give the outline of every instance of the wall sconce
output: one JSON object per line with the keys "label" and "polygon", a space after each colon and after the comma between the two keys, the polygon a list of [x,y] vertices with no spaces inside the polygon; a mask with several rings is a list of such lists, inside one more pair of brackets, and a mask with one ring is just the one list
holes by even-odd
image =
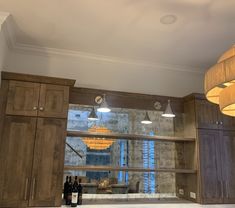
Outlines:
{"label": "wall sconce", "polygon": [[99,120],[97,115],[95,111],[95,108],[93,107],[91,112],[90,113],[88,117],[88,120],[94,121]]}
{"label": "wall sconce", "polygon": [[147,111],[146,112],[144,119],[140,122],[143,124],[151,124],[152,122],[150,119],[150,118]]}
{"label": "wall sconce", "polygon": [[102,113],[109,112],[112,110],[108,107],[108,105],[106,101],[106,97],[104,93],[102,101],[98,109],[96,110],[99,112],[104,112]]}
{"label": "wall sconce", "polygon": [[166,107],[165,112],[161,115],[164,117],[172,118],[176,116],[175,115],[172,110],[170,103],[170,100],[168,100],[168,103]]}

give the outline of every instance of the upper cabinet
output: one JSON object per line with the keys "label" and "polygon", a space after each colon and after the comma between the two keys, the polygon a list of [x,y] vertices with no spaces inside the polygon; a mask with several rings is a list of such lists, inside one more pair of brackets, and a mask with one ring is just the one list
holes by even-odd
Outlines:
{"label": "upper cabinet", "polygon": [[204,99],[197,99],[195,100],[195,104],[196,120],[197,128],[206,129],[211,129],[230,130],[235,130],[235,121],[234,117],[229,116],[222,114],[220,110],[218,105],[211,103],[208,101]]}
{"label": "upper cabinet", "polygon": [[33,116],[37,116],[37,112],[38,104],[40,89],[40,84],[38,83],[27,82],[15,81],[10,81],[9,83],[9,87],[7,103],[6,113],[10,115],[18,115]]}
{"label": "upper cabinet", "polygon": [[69,86],[65,86],[48,84],[44,84],[28,82],[10,80],[9,83],[9,87],[7,103],[6,114],[11,115],[34,116],[44,117],[63,118],[67,118],[68,103],[69,95]]}

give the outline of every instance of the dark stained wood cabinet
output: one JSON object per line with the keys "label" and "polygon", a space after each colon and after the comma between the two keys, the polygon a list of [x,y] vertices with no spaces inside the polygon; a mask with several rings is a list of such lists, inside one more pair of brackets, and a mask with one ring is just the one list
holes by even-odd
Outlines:
{"label": "dark stained wood cabinet", "polygon": [[[54,206],[59,207],[61,204],[61,196],[63,176],[64,154],[66,132],[67,116],[69,101],[69,88],[76,82],[73,80],[69,80],[30,75],[26,75],[3,72],[2,77],[4,85],[4,90],[0,93],[6,102],[0,105],[0,111],[5,113],[2,117],[2,129],[0,139],[0,207],[33,207],[44,206],[49,207]],[[40,82],[36,83],[37,79]]]}
{"label": "dark stained wood cabinet", "polygon": [[30,194],[29,206],[60,206],[61,201],[61,197],[63,170],[64,159],[65,139],[66,134],[64,130],[66,127],[66,120],[50,118],[39,118],[37,124],[37,128],[35,142],[34,158],[33,162],[32,175],[32,184]]}
{"label": "dark stained wood cabinet", "polygon": [[31,181],[31,169],[33,157],[34,145],[34,138],[36,127],[36,118],[28,117],[7,116],[5,119],[5,123],[3,133],[3,138],[0,145],[0,207],[23,207],[27,205],[28,201],[27,201],[29,194],[29,188]]}
{"label": "dark stained wood cabinet", "polygon": [[31,116],[48,117],[63,118],[67,118],[67,114],[69,95],[69,86],[64,86],[48,84],[32,83],[31,82],[15,81],[9,80],[9,87],[7,103],[6,114],[13,115]]}
{"label": "dark stained wood cabinet", "polygon": [[221,155],[222,167],[221,169],[223,177],[224,193],[224,203],[235,203],[235,178],[234,180],[235,174],[235,131],[223,131],[223,134],[221,140],[221,148],[222,150]]}
{"label": "dark stained wood cabinet", "polygon": [[220,142],[220,137],[218,137],[219,132],[217,131],[219,130],[209,130],[205,129],[203,130],[199,130],[198,136],[199,140],[200,157],[200,161],[201,187],[201,197],[202,203],[222,203],[223,201],[223,185],[221,164],[221,160],[220,155],[221,155]]}
{"label": "dark stained wood cabinet", "polygon": [[9,89],[7,99],[7,103],[6,114],[12,115],[33,116],[37,116],[37,112],[38,104],[40,89],[40,85],[39,83],[35,83],[18,81],[10,81],[9,84]]}
{"label": "dark stained wood cabinet", "polygon": [[43,117],[48,117],[63,118],[67,118],[68,107],[69,103],[68,104],[69,96],[69,87],[67,86],[60,86],[48,84],[41,84],[40,92],[39,109],[38,116]]}
{"label": "dark stained wood cabinet", "polygon": [[185,98],[185,122],[186,120],[185,131],[187,133],[193,132],[194,135],[195,131],[198,144],[198,156],[199,170],[197,178],[199,182],[198,184],[199,190],[198,194],[199,202],[203,204],[228,203],[235,203],[235,182],[234,178],[235,174],[235,118],[224,115],[220,112],[218,105],[213,104],[206,100],[202,95],[194,94]]}

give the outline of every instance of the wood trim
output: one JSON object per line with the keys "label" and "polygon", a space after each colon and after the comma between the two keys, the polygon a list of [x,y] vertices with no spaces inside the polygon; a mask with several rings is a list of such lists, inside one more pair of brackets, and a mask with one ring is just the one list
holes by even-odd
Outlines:
{"label": "wood trim", "polygon": [[104,170],[111,171],[123,171],[140,172],[164,172],[181,173],[188,173],[193,174],[197,172],[196,170],[192,169],[182,169],[164,168],[157,168],[153,169],[149,168],[144,168],[126,167],[121,167],[103,166],[66,166],[65,165],[64,170],[81,170],[98,171]]}
{"label": "wood trim", "polygon": [[76,80],[69,79],[57,78],[45,76],[34,75],[28,74],[16,73],[12,72],[8,72],[2,71],[1,77],[2,75],[2,80],[13,80],[29,82],[42,83],[50,84],[61,85],[70,86],[74,86]]}
{"label": "wood trim", "polygon": [[155,95],[151,95],[135,93],[124,92],[116,91],[112,91],[100,89],[96,89],[84,88],[73,87],[70,91],[70,104],[90,105],[92,106],[97,105],[95,102],[95,97],[101,95],[106,94],[106,99],[110,107],[117,108],[128,108],[133,109],[152,110],[156,110],[154,107],[154,103],[157,101],[161,103],[162,107],[161,107],[160,111],[164,111],[166,107],[167,103],[167,102],[170,98],[172,108],[175,113],[183,113],[183,99],[181,98],[175,97],[171,97]]}
{"label": "wood trim", "polygon": [[195,141],[195,138],[174,137],[172,136],[151,136],[147,135],[131,134],[112,133],[106,133],[106,134],[94,132],[80,131],[67,131],[67,136],[72,137],[95,137],[100,138],[98,137],[106,138],[119,139],[138,140],[146,140],[163,141],[180,142],[184,142],[188,141],[190,142]]}

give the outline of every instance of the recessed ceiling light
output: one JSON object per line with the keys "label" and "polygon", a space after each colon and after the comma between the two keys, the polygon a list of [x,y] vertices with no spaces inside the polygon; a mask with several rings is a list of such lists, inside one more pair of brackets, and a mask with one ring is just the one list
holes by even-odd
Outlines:
{"label": "recessed ceiling light", "polygon": [[177,16],[173,15],[165,15],[160,18],[160,22],[163,24],[174,24],[177,20]]}

